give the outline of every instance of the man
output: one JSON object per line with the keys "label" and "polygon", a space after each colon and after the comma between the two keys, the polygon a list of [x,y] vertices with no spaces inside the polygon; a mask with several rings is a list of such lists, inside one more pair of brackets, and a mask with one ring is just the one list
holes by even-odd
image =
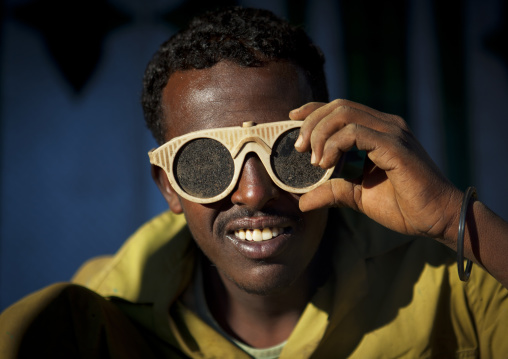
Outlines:
{"label": "man", "polygon": [[[508,273],[504,258],[508,245],[508,224],[447,181],[425,153],[402,119],[346,100],[328,101],[321,54],[302,32],[263,10],[232,8],[205,15],[163,44],[145,71],[143,103],[147,123],[161,147],[151,152],[152,174],[171,210],[152,220],[131,237],[114,257],[94,259],[82,267],[70,284],[56,284],[19,301],[1,315],[0,355],[7,357],[49,354],[53,357],[161,357],[366,358],[377,357],[500,357],[508,353],[505,335],[508,324]],[[343,166],[345,154],[355,146],[367,154],[360,178],[327,178]],[[477,263],[467,284],[458,279],[454,251],[464,239],[464,248],[458,251]],[[467,227],[463,234],[458,225]]]}

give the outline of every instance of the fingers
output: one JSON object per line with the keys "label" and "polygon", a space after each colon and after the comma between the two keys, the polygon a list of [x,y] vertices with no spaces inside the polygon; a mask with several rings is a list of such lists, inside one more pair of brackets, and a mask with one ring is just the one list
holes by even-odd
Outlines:
{"label": "fingers", "polygon": [[305,120],[305,121],[300,130],[300,135],[295,145],[296,149],[301,152],[305,152],[311,150],[310,141],[310,135],[313,129],[320,120],[330,114],[335,109],[328,104],[322,103],[312,102],[290,112],[290,118],[293,120]]}
{"label": "fingers", "polygon": [[381,224],[393,230],[408,234],[423,234],[441,238],[450,221],[448,216],[443,220],[443,208],[447,207],[451,185],[438,169],[406,124],[400,117],[380,112],[359,104],[344,100],[337,100],[327,104],[319,103],[311,103],[291,112],[290,117],[294,120],[303,120],[299,140],[294,147],[299,151],[312,151],[312,163],[323,168],[329,168],[336,164],[342,154],[348,151],[354,146],[367,154],[361,177],[354,180],[342,179],[331,179],[319,187],[301,196],[299,203],[300,209],[304,211],[335,206],[342,207],[349,207],[366,215]]}
{"label": "fingers", "polygon": [[374,163],[379,168],[385,171],[390,171],[397,168],[401,163],[408,162],[407,156],[410,155],[405,148],[407,144],[396,135],[386,132],[377,131],[371,128],[352,123],[354,124],[349,124],[326,140],[323,150],[322,156],[317,159],[320,167],[325,168],[330,168],[337,162],[341,154],[348,151],[354,146],[361,151],[366,151],[368,159]]}
{"label": "fingers", "polygon": [[290,111],[289,116],[291,120],[303,120],[310,114],[315,111],[319,108],[326,105],[326,103],[316,102],[311,102],[304,105],[299,108]]}
{"label": "fingers", "polygon": [[300,210],[304,212],[320,208],[339,207],[348,207],[358,211],[363,210],[360,208],[361,200],[361,187],[350,181],[342,179],[333,179],[326,182],[322,185],[311,191],[305,194],[300,198],[299,203]]}
{"label": "fingers", "polygon": [[[310,145],[312,152],[313,164],[326,168],[334,164],[343,152],[349,151],[356,143],[354,136],[361,133],[364,130],[370,129],[378,133],[390,132],[390,124],[371,115],[363,111],[351,107],[341,106],[336,108],[325,117],[314,121],[306,123],[301,131],[303,139],[308,138],[310,132]],[[372,148],[364,148],[367,150]]]}
{"label": "fingers", "polygon": [[[401,117],[394,115],[384,113],[362,104],[347,100],[343,99],[337,99],[329,103],[313,102],[308,103],[304,105],[299,108],[295,109],[290,112],[289,117],[293,120],[305,120],[310,114],[316,110],[321,107],[328,107],[332,109],[338,107],[343,106],[348,107],[355,108],[362,111],[367,113],[373,116],[396,124],[405,129],[406,129],[407,125]],[[330,112],[330,110],[326,110],[324,111]]]}
{"label": "fingers", "polygon": [[369,144],[364,141],[361,150],[371,150],[375,148],[376,136],[383,134],[391,134],[397,137],[403,137],[410,131],[404,121],[400,117],[382,113],[366,106],[345,100],[336,100],[328,104],[318,103],[309,103],[291,112],[290,117],[296,120],[304,120],[300,133],[300,137],[295,146],[299,152],[312,151],[312,163],[323,168],[328,168],[336,164],[341,155],[354,145],[358,145],[351,135],[367,134],[368,130],[375,131],[368,134],[369,140],[375,141]]}

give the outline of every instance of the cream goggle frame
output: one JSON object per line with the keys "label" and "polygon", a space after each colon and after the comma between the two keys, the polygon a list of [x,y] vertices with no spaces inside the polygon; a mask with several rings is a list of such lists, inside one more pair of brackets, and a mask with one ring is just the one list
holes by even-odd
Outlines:
{"label": "cream goggle frame", "polygon": [[335,168],[325,170],[310,164],[310,152],[300,153],[293,148],[303,121],[282,121],[257,125],[252,122],[244,122],[242,126],[202,130],[174,138],[161,146],[149,152],[150,163],[161,167],[166,173],[173,188],[181,197],[197,203],[210,203],[218,201],[228,195],[235,187],[242,169],[245,156],[252,152],[256,153],[274,183],[283,190],[294,193],[306,193],[329,179]]}

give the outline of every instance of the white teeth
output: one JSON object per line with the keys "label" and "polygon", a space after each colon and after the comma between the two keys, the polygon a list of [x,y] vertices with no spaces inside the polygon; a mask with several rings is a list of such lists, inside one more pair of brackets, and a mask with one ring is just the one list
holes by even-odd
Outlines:
{"label": "white teeth", "polygon": [[252,237],[254,241],[261,241],[263,240],[262,236],[261,231],[260,229],[254,229],[253,231],[253,235]]}
{"label": "white teeth", "polygon": [[253,241],[262,241],[269,240],[283,233],[283,228],[274,227],[269,229],[268,227],[261,229],[245,229],[235,230],[235,234],[238,238],[242,240]]}

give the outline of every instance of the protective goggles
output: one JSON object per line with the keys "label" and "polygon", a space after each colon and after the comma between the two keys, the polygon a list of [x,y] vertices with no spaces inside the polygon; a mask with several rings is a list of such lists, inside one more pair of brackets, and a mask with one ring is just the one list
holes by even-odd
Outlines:
{"label": "protective goggles", "polygon": [[174,190],[183,198],[198,203],[212,203],[226,197],[235,187],[241,172],[246,155],[253,152],[258,156],[272,180],[279,188],[292,193],[306,193],[329,179],[335,168],[325,170],[310,164],[310,152],[300,153],[294,147],[303,121],[282,121],[257,125],[252,122],[244,122],[242,126],[202,130],[174,138],[158,148],[149,152],[150,163],[159,166],[165,171]]}

